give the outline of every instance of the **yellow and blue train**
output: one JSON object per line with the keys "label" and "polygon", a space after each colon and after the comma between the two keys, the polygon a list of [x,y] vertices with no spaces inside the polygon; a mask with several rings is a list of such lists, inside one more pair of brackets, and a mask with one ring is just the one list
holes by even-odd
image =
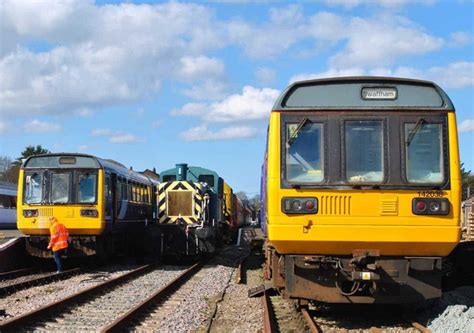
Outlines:
{"label": "yellow and blue train", "polygon": [[440,297],[441,293],[443,261],[457,245],[460,239],[460,168],[455,110],[447,94],[436,84],[426,81],[396,78],[372,77],[347,77],[294,82],[278,98],[270,115],[267,143],[262,172],[262,214],[263,228],[267,237],[264,275],[285,297],[334,303],[404,303]]}
{"label": "yellow and blue train", "polygon": [[117,247],[139,243],[144,237],[145,227],[156,218],[156,205],[155,194],[159,183],[158,176],[151,172],[145,174],[136,172],[112,160],[101,159],[90,155],[61,153],[32,156],[23,162],[19,175],[17,213],[17,228],[27,236],[27,252],[33,256],[48,257],[52,254],[46,249],[49,235],[49,217],[54,216],[69,229],[71,245],[69,251],[70,256],[90,255],[107,256],[113,253]]}

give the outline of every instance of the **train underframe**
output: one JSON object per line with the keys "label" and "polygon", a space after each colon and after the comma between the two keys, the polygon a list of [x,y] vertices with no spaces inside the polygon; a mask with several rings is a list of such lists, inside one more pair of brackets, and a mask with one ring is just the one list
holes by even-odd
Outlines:
{"label": "train underframe", "polygon": [[[137,255],[146,253],[149,241],[142,241],[148,239],[150,235],[146,236],[144,231],[137,232],[121,233],[110,233],[102,235],[73,235],[69,237],[69,245],[65,255],[69,258],[77,258],[94,256],[100,260],[108,258],[118,254]],[[47,248],[49,240],[49,236],[29,236],[24,238],[26,239],[26,251],[28,255],[41,258],[53,258],[53,252]]]}
{"label": "train underframe", "polygon": [[352,256],[304,255],[279,254],[272,246],[267,244],[265,248],[265,262],[264,275],[265,279],[270,280],[273,287],[279,290],[284,297],[303,300],[310,300],[331,303],[385,303],[389,304],[414,303],[429,299],[441,298],[442,290],[442,257],[395,257],[381,256],[378,250],[354,250]]}
{"label": "train underframe", "polygon": [[171,224],[167,225],[163,224],[158,226],[161,233],[160,255],[165,256],[174,256],[179,257],[196,256],[202,253],[207,254],[213,254],[216,250],[217,231],[215,227],[208,226],[202,227],[189,225]]}

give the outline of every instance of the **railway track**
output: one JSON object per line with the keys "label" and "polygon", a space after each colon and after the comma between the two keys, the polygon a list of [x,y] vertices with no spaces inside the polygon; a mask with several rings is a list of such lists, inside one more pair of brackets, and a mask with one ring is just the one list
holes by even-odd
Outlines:
{"label": "railway track", "polygon": [[304,307],[297,311],[293,301],[282,299],[280,295],[275,295],[265,292],[262,298],[264,318],[263,319],[264,333],[289,332],[309,332],[314,333],[329,332],[333,333],[364,332],[372,333],[391,332],[414,332],[429,333],[432,331],[418,322],[411,322],[402,320],[406,327],[402,328],[397,325],[385,325],[382,327],[372,325],[361,327],[356,327],[352,326],[351,328],[341,327],[334,323],[325,322],[319,317],[317,312]]}
{"label": "railway track", "polygon": [[4,272],[0,273],[0,281],[3,281],[12,279],[17,277],[22,276],[29,274],[35,270],[32,268],[21,268],[23,269],[19,269],[11,271]]}
{"label": "railway track", "polygon": [[[39,273],[32,276],[27,276],[28,270],[22,273],[26,274],[21,274],[19,278],[16,278],[11,275],[9,281],[2,281],[0,284],[0,297],[15,292],[36,286],[48,283],[55,281],[67,279],[73,275],[78,274],[84,272],[84,268],[75,268],[73,269],[64,271],[60,273]],[[15,272],[9,272],[13,274]]]}
{"label": "railway track", "polygon": [[178,275],[184,269],[170,268],[158,268],[153,265],[144,265],[127,273],[76,293],[25,314],[13,318],[0,323],[0,332],[37,331],[95,331],[104,329],[113,322],[115,318],[121,316],[137,303],[142,303],[145,298],[156,289],[167,283],[164,272],[168,271],[167,279],[171,280]]}
{"label": "railway track", "polygon": [[312,316],[297,311],[292,301],[284,299],[279,295],[273,295],[266,291],[262,297],[263,307],[263,325],[265,333],[288,332],[307,332],[316,333],[320,331],[317,325],[313,320]]}
{"label": "railway track", "polygon": [[166,301],[168,298],[168,303],[177,303],[173,299],[173,294],[195,274],[202,268],[203,264],[204,263],[200,262],[193,265],[160,289],[122,315],[115,319],[112,323],[101,329],[101,332],[131,331],[138,326],[147,326],[153,323],[158,316],[159,318],[163,311],[166,311]]}

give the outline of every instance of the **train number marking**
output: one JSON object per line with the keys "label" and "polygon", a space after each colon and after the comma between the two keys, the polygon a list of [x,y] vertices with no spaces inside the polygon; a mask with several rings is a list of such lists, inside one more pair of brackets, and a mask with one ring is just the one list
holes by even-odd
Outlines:
{"label": "train number marking", "polygon": [[418,192],[418,196],[420,197],[435,198],[441,198],[446,195],[446,193],[442,191],[438,190],[439,191],[424,191]]}

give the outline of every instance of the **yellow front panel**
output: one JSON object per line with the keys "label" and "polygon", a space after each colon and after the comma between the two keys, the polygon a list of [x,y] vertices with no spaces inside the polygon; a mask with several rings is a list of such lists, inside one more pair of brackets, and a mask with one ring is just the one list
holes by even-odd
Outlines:
{"label": "yellow front panel", "polygon": [[[412,214],[412,199],[420,196],[419,190],[379,190],[375,189],[359,190],[315,189],[281,189],[280,182],[280,113],[272,112],[270,119],[270,126],[268,148],[268,173],[267,180],[268,208],[268,238],[280,253],[307,254],[351,254],[353,249],[379,249],[383,255],[448,255],[458,242],[460,237],[460,211],[459,158],[457,144],[457,137],[454,113],[449,113],[448,119],[451,190],[440,193],[442,197],[448,199],[451,203],[450,214],[446,216],[420,216]],[[316,197],[318,201],[318,213],[311,215],[288,215],[281,212],[281,197]]]}
{"label": "yellow front panel", "polygon": [[[102,233],[105,228],[105,220],[104,218],[105,208],[103,204],[103,170],[99,170],[98,175],[98,205],[92,205],[27,205],[23,204],[23,187],[24,171],[20,169],[19,180],[18,194],[17,225],[18,229],[25,235],[49,235],[49,217],[54,216],[67,227],[71,235],[98,235]],[[97,209],[98,213],[98,217],[81,217],[80,212],[81,209]],[[38,216],[27,218],[23,216],[23,209],[38,209]]]}

